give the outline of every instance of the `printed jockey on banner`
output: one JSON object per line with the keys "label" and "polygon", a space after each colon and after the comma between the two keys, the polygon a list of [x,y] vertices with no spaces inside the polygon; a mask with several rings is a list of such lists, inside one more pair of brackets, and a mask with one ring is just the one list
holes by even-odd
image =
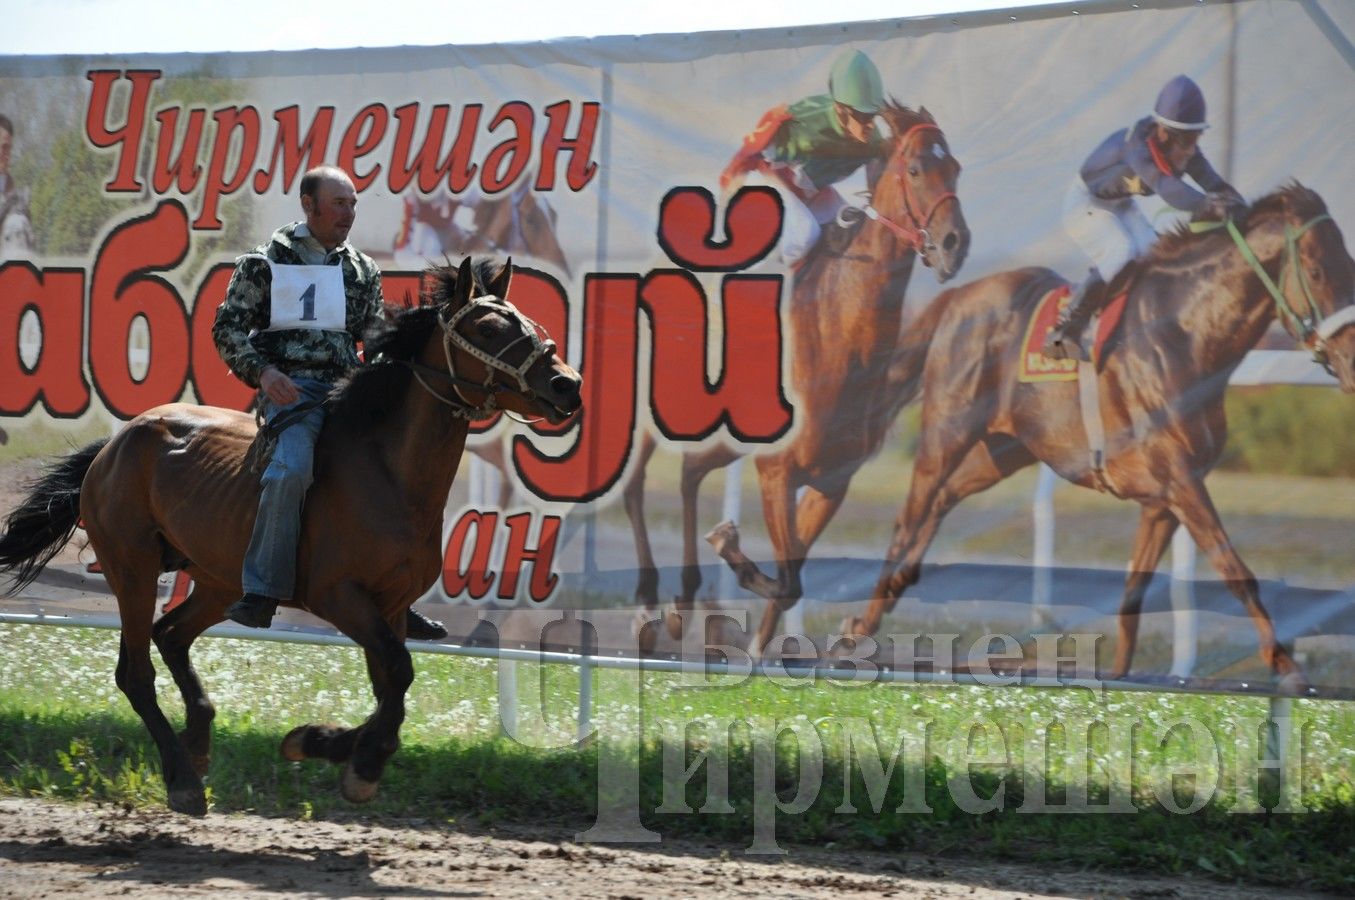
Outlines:
{"label": "printed jockey on banner", "polygon": [[[1158,236],[1138,207],[1133,197],[1159,195],[1172,207],[1190,213],[1194,219],[1233,217],[1245,209],[1245,201],[1212,167],[1197,146],[1202,132],[1207,128],[1205,99],[1199,87],[1186,75],[1178,75],[1160,90],[1152,115],[1110,135],[1088,157],[1066,198],[1063,218],[1066,231],[1093,262],[1085,280],[1077,287],[1054,328],[1048,333],[1041,352],[1049,359],[1089,359],[1089,353],[1079,342],[1083,327],[1106,300],[1106,288],[1127,263],[1147,252]],[[1205,192],[1186,184],[1187,175]]]}
{"label": "printed jockey on banner", "polygon": [[[242,571],[243,597],[226,611],[227,617],[244,626],[268,628],[280,600],[292,597],[305,496],[312,482],[314,449],[328,411],[324,401],[339,379],[360,364],[356,343],[385,316],[380,274],[374,261],[347,242],[358,200],[351,178],[340,169],[323,165],[306,173],[299,186],[305,220],[280,227],[265,244],[239,258],[211,332],[218,351],[234,375],[260,390],[260,410],[269,424],[282,426],[262,477],[258,513]],[[435,641],[447,636],[446,629],[410,608],[406,613],[408,637]]]}
{"label": "printed jockey on banner", "polygon": [[444,192],[424,199],[410,192],[402,195],[402,219],[400,229],[393,243],[393,256],[396,264],[404,269],[418,270],[432,262],[441,262],[446,254],[461,255],[467,252],[476,233],[475,211],[481,196],[477,187],[473,185],[456,197]]}
{"label": "printed jockey on banner", "polygon": [[[726,198],[744,184],[766,184],[778,189],[785,207],[780,249],[783,262],[794,267],[817,244],[823,225],[832,222],[847,204],[833,185],[846,179],[864,165],[879,164],[887,145],[875,128],[875,117],[884,103],[881,75],[871,60],[859,50],[845,51],[834,63],[829,80],[829,94],[809,96],[793,104],[776,107],[764,114],[720,176],[720,187]],[[873,173],[868,167],[867,181],[873,183]]]}

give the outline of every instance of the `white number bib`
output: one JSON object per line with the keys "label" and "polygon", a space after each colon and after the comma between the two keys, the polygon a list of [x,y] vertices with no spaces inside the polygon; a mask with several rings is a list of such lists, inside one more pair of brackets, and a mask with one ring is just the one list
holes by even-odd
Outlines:
{"label": "white number bib", "polygon": [[302,329],[337,331],[346,331],[346,303],[341,266],[317,265],[284,265],[269,260],[271,272],[271,290],[270,331]]}

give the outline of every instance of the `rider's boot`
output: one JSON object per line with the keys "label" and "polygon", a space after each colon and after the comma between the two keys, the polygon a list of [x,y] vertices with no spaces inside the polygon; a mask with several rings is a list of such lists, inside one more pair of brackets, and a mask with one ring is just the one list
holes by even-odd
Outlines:
{"label": "rider's boot", "polygon": [[1046,336],[1041,355],[1049,359],[1067,359],[1090,360],[1090,355],[1080,342],[1081,333],[1095,311],[1099,308],[1106,285],[1097,269],[1093,267],[1076,290],[1054,326]]}
{"label": "rider's boot", "polygon": [[255,628],[268,628],[279,604],[279,600],[252,592],[243,594],[241,599],[228,608],[225,614],[226,618],[245,626]]}
{"label": "rider's boot", "polygon": [[440,640],[448,636],[448,631],[442,624],[423,615],[411,607],[406,612],[406,634],[409,639],[425,641]]}

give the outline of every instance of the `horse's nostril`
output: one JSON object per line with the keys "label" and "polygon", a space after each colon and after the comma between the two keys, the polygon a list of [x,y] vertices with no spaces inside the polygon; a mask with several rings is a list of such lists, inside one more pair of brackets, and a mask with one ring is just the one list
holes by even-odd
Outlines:
{"label": "horse's nostril", "polygon": [[954,251],[959,243],[959,237],[955,231],[950,231],[945,237],[942,243],[943,249],[949,253]]}
{"label": "horse's nostril", "polygon": [[551,387],[559,395],[566,396],[577,395],[579,391],[579,384],[578,380],[563,374],[558,374],[553,377],[551,381]]}

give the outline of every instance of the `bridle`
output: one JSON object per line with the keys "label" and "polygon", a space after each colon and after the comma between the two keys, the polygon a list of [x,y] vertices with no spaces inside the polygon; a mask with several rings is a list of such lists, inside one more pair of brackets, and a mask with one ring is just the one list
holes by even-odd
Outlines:
{"label": "bridle", "polygon": [[[517,419],[513,413],[498,406],[497,395],[507,390],[531,401],[538,395],[527,383],[526,373],[543,357],[555,353],[556,345],[537,324],[508,301],[491,295],[472,298],[446,318],[439,310],[438,322],[443,332],[443,346],[447,372],[410,361],[399,362],[410,369],[416,380],[432,396],[452,408],[454,416],[468,420],[485,419],[499,411]],[[516,322],[524,332],[492,355],[472,343],[457,331],[458,324],[471,313],[487,307]],[[483,384],[457,375],[453,351],[454,347],[485,364],[488,373]],[[514,366],[502,359],[511,349],[524,340],[531,342],[531,350],[520,364]],[[447,396],[437,391],[423,378],[425,374],[451,382],[453,396]],[[466,398],[463,387],[485,393],[485,398],[478,406]],[[514,383],[506,384],[495,380],[496,373],[503,373]]]}
{"label": "bridle", "polygon": [[[1275,303],[1278,314],[1292,335],[1311,352],[1313,360],[1324,367],[1329,373],[1333,372],[1326,347],[1327,342],[1342,328],[1355,322],[1355,305],[1349,305],[1324,320],[1313,296],[1312,289],[1302,263],[1298,243],[1301,237],[1319,223],[1331,220],[1331,216],[1325,213],[1316,216],[1298,227],[1285,222],[1285,247],[1278,282],[1272,279],[1233,220],[1192,224],[1191,230],[1199,232],[1225,227],[1244,259],[1255,273]],[[1301,315],[1293,309],[1280,286],[1286,282],[1290,270],[1297,272],[1297,279],[1307,305],[1307,315]]]}
{"label": "bridle", "polygon": [[[861,210],[870,219],[886,227],[916,252],[923,255],[937,248],[927,228],[941,205],[948,200],[959,200],[955,191],[947,191],[937,197],[920,217],[914,210],[919,206],[910,187],[910,183],[904,172],[898,171],[898,167],[892,167],[887,173],[899,179],[904,201],[904,211],[908,219],[908,223],[901,223],[881,213],[869,202]],[[898,139],[901,150],[906,148],[915,135],[927,132],[935,132],[944,139],[941,129],[935,123],[923,122],[912,126]]]}

